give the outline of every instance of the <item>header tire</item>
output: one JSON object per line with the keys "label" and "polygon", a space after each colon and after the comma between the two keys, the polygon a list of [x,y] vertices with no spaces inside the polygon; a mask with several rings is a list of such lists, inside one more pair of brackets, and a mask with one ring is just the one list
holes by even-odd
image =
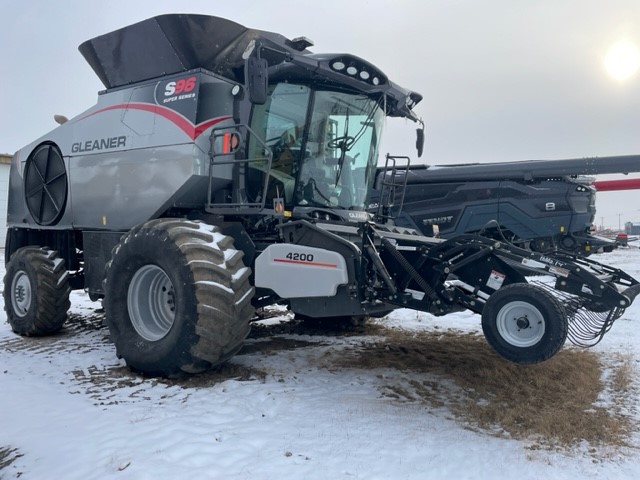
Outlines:
{"label": "header tire", "polygon": [[568,320],[562,304],[549,292],[539,287],[525,283],[515,283],[503,287],[488,298],[482,313],[482,327],[486,340],[499,355],[513,362],[521,364],[533,364],[545,361],[557,353],[566,341],[568,330]]}

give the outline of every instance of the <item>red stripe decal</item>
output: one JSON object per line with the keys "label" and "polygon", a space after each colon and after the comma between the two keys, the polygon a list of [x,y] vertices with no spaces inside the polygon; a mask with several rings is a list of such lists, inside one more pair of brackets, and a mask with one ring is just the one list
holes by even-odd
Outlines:
{"label": "red stripe decal", "polygon": [[163,117],[173,123],[187,134],[191,140],[195,140],[199,136],[207,129],[216,124],[232,118],[231,116],[224,116],[210,119],[195,125],[182,115],[175,111],[163,106],[153,104],[132,102],[125,104],[117,104],[99,109],[79,119],[80,121],[92,116],[106,111],[115,110],[126,110],[128,109],[146,111]]}
{"label": "red stripe decal", "polygon": [[275,262],[287,263],[300,264],[311,266],[316,266],[336,268],[337,264],[314,262],[302,261],[285,259],[275,258],[272,260]]}

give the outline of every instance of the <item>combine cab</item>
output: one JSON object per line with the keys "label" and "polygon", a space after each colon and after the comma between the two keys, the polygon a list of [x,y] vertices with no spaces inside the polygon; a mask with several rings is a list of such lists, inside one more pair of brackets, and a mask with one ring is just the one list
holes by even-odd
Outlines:
{"label": "combine cab", "polygon": [[[146,374],[168,376],[201,372],[228,359],[243,345],[255,308],[280,303],[300,315],[343,319],[382,314],[401,306],[440,315],[467,308],[480,315],[488,342],[503,356],[518,363],[543,362],[561,348],[567,336],[580,343],[596,342],[634,299],[640,286],[624,272],[596,263],[560,255],[543,256],[483,237],[466,235],[443,241],[388,222],[377,223],[367,210],[376,177],[379,144],[385,116],[402,117],[421,124],[413,109],[422,96],[398,86],[374,65],[351,54],[316,54],[309,51],[310,41],[247,28],[225,19],[196,15],[161,15],[84,42],[79,48],[105,86],[96,105],[15,153],[11,167],[4,299],[8,320],[15,332],[22,335],[45,335],[59,330],[66,320],[71,289],[85,289],[92,300],[103,300],[108,327],[117,352],[132,369]],[[529,283],[521,270],[546,275],[547,282]],[[424,138],[419,128],[418,147]]]}

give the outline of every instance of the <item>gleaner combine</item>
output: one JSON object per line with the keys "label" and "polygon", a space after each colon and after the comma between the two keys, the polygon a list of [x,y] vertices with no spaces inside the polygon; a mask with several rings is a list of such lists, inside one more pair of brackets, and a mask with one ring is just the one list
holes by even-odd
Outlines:
{"label": "gleaner combine", "polygon": [[[118,355],[135,371],[164,376],[201,372],[230,358],[243,344],[256,308],[280,302],[299,315],[345,318],[380,314],[402,307],[443,315],[466,308],[481,315],[485,337],[499,354],[518,363],[540,362],[556,354],[568,336],[577,343],[597,342],[640,291],[640,284],[623,272],[601,264],[564,255],[541,255],[480,236],[464,235],[443,242],[377,219],[367,209],[375,178],[384,116],[402,117],[421,124],[413,109],[422,96],[395,85],[381,70],[365,60],[349,54],[313,54],[305,37],[291,40],[274,33],[250,29],[221,18],[196,15],[162,15],[83,42],[79,49],[106,87],[96,105],[72,119],[57,118],[62,125],[14,154],[11,167],[4,299],[8,320],[15,332],[22,335],[43,335],[58,331],[66,320],[70,289],[85,289],[92,300],[103,300],[107,324]],[[521,269],[538,274],[538,283],[529,283]],[[387,164],[392,171],[397,158],[387,155]],[[419,127],[417,146],[420,151],[424,137]]]}

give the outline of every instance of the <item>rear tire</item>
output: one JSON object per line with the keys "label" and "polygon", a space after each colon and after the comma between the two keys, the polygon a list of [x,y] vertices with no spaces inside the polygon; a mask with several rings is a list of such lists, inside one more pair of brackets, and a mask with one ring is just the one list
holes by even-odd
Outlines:
{"label": "rear tire", "polygon": [[488,298],[482,313],[482,328],[487,341],[499,355],[513,362],[521,364],[533,364],[547,360],[560,350],[566,340],[568,331],[568,321],[564,309],[558,300],[550,293],[538,287],[524,283],[515,283],[502,288]]}
{"label": "rear tire", "polygon": [[201,223],[178,219],[159,219],[136,227],[126,234],[114,249],[111,260],[107,266],[104,304],[107,324],[118,355],[135,371],[156,376],[175,376],[185,373],[199,373],[225,361],[238,351],[249,332],[249,322],[254,312],[251,302],[254,290],[249,282],[250,270],[242,262],[243,253],[233,248],[233,238],[221,234],[218,228]]}
{"label": "rear tire", "polygon": [[39,336],[48,335],[58,332],[62,327],[67,318],[67,312],[70,307],[69,295],[70,291],[69,278],[63,260],[58,256],[57,252],[43,248],[29,246],[18,249],[13,253],[7,266],[4,281],[4,303],[8,322],[15,333],[26,336]]}

